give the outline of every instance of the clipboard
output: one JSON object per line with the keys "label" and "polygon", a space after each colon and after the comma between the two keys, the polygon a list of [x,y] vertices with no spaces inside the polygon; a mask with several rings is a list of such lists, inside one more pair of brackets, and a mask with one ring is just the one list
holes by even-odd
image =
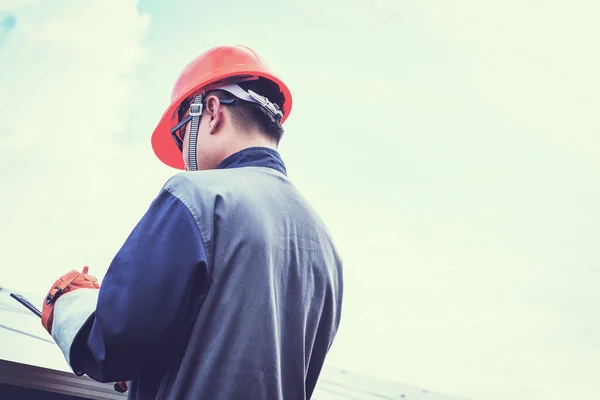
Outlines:
{"label": "clipboard", "polygon": [[22,295],[14,293],[11,293],[10,296],[16,300],[34,314],[40,318],[41,318],[42,314],[43,313],[28,300]]}
{"label": "clipboard", "polygon": [[[41,318],[42,314],[41,311],[26,298],[22,295],[16,293],[12,293],[9,295],[13,298],[38,317]],[[113,389],[120,393],[124,393],[128,391],[128,385],[126,381],[119,381],[113,384]]]}

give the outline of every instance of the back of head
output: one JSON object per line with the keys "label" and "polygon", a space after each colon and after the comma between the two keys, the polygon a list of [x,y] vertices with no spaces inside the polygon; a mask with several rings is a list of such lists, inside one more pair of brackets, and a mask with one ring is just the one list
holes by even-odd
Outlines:
{"label": "back of head", "polygon": [[[243,134],[249,132],[258,132],[277,145],[282,138],[284,131],[280,119],[277,118],[264,107],[259,104],[245,101],[238,98],[226,91],[217,89],[213,90],[207,92],[207,96],[213,94],[222,99],[232,100],[231,104],[224,104],[225,108],[229,110],[233,123],[239,133]],[[247,92],[251,91],[266,98],[280,109],[284,96],[279,89],[278,85],[271,81],[260,77],[258,80],[239,82],[238,85]]]}

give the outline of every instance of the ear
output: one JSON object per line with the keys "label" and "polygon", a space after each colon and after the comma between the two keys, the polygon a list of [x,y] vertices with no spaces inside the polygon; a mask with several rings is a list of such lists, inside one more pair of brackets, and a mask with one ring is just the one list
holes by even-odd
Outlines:
{"label": "ear", "polygon": [[207,98],[204,112],[206,113],[208,121],[209,127],[209,133],[213,134],[217,133],[218,129],[223,121],[223,108],[217,96],[212,95]]}

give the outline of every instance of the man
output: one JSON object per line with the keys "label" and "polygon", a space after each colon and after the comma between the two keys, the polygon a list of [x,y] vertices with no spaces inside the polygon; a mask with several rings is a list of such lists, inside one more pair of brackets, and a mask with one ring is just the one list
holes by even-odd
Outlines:
{"label": "man", "polygon": [[170,167],[187,170],[170,178],[113,259],[101,284],[85,270],[81,273],[74,270],[57,279],[44,300],[42,324],[58,344],[75,374],[88,376],[100,382],[129,381],[129,399],[310,399],[326,356],[339,327],[342,301],[342,262],[325,225],[287,177],[286,169],[277,149],[292,103],[289,89],[254,51],[242,46],[221,46],[204,52],[184,69],[173,88],[172,100],[152,136],[152,146],[157,157]]}

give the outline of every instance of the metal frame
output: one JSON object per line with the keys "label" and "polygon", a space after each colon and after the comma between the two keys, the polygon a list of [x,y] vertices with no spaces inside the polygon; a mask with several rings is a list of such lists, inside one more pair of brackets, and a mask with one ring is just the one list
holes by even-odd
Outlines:
{"label": "metal frame", "polygon": [[93,380],[86,376],[79,377],[72,373],[4,360],[0,360],[0,398],[5,385],[9,385],[51,393],[71,396],[75,396],[76,399],[119,400],[127,399],[127,393],[119,393],[115,391],[111,383],[101,383]]}

